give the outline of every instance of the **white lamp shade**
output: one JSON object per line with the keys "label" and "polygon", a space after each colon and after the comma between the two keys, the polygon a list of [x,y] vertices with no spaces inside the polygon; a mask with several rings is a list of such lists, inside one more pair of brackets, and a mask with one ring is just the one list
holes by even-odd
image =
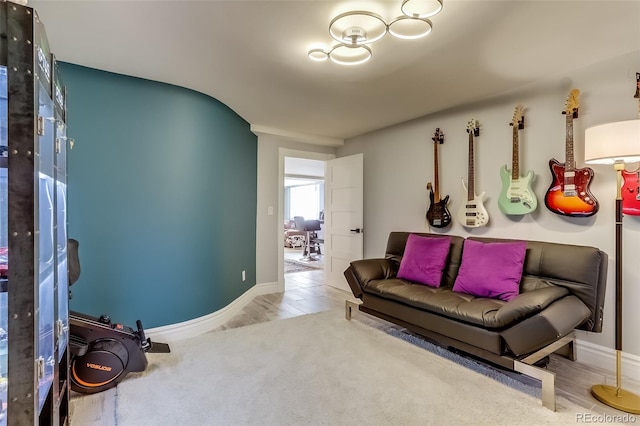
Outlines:
{"label": "white lamp shade", "polygon": [[617,162],[623,162],[627,163],[640,161],[640,119],[603,124],[588,128],[585,132],[585,163],[592,164],[613,164]]}

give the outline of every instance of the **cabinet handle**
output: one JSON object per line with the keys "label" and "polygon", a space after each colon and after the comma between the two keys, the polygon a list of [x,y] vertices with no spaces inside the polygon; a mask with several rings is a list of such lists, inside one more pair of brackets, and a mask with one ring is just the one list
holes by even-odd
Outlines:
{"label": "cabinet handle", "polygon": [[43,357],[39,357],[36,361],[36,367],[37,375],[39,380],[43,378],[44,377],[45,369],[45,361]]}

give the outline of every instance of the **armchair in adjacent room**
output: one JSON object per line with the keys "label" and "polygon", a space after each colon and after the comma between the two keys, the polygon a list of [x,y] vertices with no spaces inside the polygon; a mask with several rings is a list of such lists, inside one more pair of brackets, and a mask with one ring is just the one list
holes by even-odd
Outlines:
{"label": "armchair in adjacent room", "polygon": [[304,247],[306,239],[306,232],[302,231],[296,229],[295,222],[292,220],[285,220],[284,227],[284,247],[289,248],[300,248]]}

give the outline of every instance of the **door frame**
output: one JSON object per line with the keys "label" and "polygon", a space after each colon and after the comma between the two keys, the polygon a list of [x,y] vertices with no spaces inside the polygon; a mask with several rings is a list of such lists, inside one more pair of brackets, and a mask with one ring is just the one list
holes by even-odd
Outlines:
{"label": "door frame", "polygon": [[278,183],[279,181],[278,192],[278,203],[277,230],[276,234],[278,239],[277,243],[279,248],[278,253],[278,292],[284,292],[285,288],[284,281],[284,251],[283,247],[284,217],[284,175],[285,157],[292,157],[324,161],[331,160],[336,158],[336,154],[331,154],[308,151],[290,149],[279,147],[279,163],[278,168],[279,172]]}

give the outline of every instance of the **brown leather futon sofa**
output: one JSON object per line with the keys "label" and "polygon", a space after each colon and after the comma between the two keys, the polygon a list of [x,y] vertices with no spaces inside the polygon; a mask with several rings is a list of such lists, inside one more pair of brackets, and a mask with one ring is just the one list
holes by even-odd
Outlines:
{"label": "brown leather futon sofa", "polygon": [[[459,236],[451,236],[450,246],[439,287],[430,286],[397,277],[410,232],[390,232],[384,258],[353,261],[344,273],[355,297],[362,300],[357,309],[397,324],[442,346],[456,349],[537,378],[543,381],[543,405],[555,409],[553,389],[553,374],[533,366],[550,353],[559,350],[573,359],[574,329],[598,332],[602,331],[602,316],[607,274],[607,254],[593,247],[527,240],[518,295],[509,301],[452,291],[461,265],[465,239]],[[485,243],[516,241],[503,239],[469,237],[468,239]],[[415,234],[427,238],[442,238],[442,234]],[[349,319],[355,305],[347,303],[347,315]]]}

